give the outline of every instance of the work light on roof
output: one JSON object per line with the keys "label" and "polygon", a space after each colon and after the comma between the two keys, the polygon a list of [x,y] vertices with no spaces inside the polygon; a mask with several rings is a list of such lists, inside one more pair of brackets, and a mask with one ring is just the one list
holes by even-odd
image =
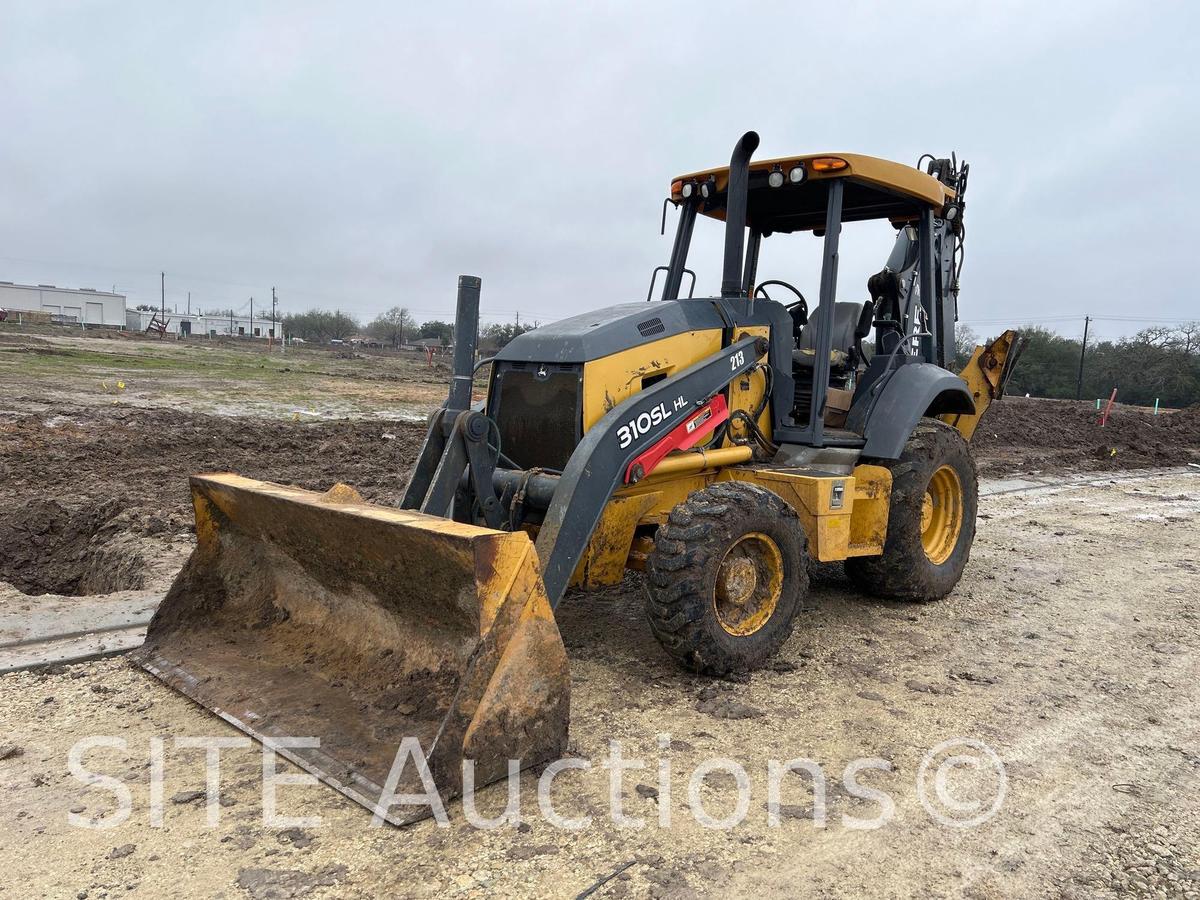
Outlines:
{"label": "work light on roof", "polygon": [[793,184],[797,184],[801,183],[805,180],[807,173],[803,165],[798,164],[789,170],[788,177],[789,181]]}
{"label": "work light on roof", "polygon": [[715,178],[710,177],[707,181],[703,182],[700,187],[701,194],[703,198],[708,199],[715,195],[716,189]]}
{"label": "work light on roof", "polygon": [[681,188],[681,196],[685,199],[692,197],[695,191],[695,182],[685,182]]}
{"label": "work light on roof", "polygon": [[770,172],[768,176],[768,185],[772,188],[777,188],[782,187],[785,181],[785,177],[781,167],[777,163]]}

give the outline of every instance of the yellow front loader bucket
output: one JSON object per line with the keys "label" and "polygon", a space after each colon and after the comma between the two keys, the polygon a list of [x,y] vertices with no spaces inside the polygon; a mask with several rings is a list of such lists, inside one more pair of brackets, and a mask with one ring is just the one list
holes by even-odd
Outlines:
{"label": "yellow front loader bucket", "polygon": [[[157,677],[265,744],[279,738],[318,738],[318,748],[278,748],[280,753],[361,804],[375,810],[404,737],[416,737],[442,800],[461,793],[463,759],[475,760],[477,786],[507,776],[509,758],[529,767],[560,756],[566,748],[570,685],[565,651],[540,577],[534,547],[525,532],[507,533],[365,502],[342,484],[323,494],[222,474],[191,478],[198,545],[156,613],[136,659]],[[391,795],[425,793],[418,766],[410,759]],[[398,825],[431,815],[429,806],[387,808],[384,818]]]}

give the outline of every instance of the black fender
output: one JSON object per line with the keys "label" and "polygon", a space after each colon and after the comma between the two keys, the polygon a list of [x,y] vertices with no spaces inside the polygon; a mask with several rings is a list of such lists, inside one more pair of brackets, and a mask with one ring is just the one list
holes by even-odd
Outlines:
{"label": "black fender", "polygon": [[975,414],[975,404],[965,380],[932,363],[914,362],[897,368],[877,391],[866,390],[855,402],[848,415],[847,428],[862,434],[866,440],[861,456],[884,460],[898,460],[910,436],[922,417],[950,413]]}

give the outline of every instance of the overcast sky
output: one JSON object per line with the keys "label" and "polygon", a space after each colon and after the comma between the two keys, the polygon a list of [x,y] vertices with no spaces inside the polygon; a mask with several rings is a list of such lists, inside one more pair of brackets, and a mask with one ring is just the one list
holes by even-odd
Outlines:
{"label": "overcast sky", "polygon": [[[737,136],[751,127],[762,135],[761,157],[843,149],[914,163],[921,153],[957,153],[972,164],[960,317],[981,332],[1051,317],[1077,317],[1050,324],[1067,335],[1081,331],[1083,314],[1177,321],[1200,318],[1197,159],[1200,135],[1200,6],[1194,3],[1039,2],[992,4],[853,3],[507,4],[504,12],[453,3],[65,3],[0,1],[0,279],[125,291],[132,303],[158,302],[159,270],[167,272],[167,303],[208,308],[266,302],[275,284],[285,312],[320,305],[349,310],[364,320],[397,303],[420,319],[451,316],[457,274],[481,275],[485,319],[547,320],[645,296],[652,267],[666,262],[671,240],[658,234],[661,203],[673,175],[726,162]],[[865,279],[885,261],[893,237],[887,225],[858,224],[844,230],[839,299],[866,299]],[[778,237],[766,243],[759,278],[787,278],[815,297],[819,243],[810,236]],[[701,221],[690,261],[706,294],[719,288],[719,225]],[[1136,331],[1144,322],[1102,321],[1095,328],[1103,337]]]}

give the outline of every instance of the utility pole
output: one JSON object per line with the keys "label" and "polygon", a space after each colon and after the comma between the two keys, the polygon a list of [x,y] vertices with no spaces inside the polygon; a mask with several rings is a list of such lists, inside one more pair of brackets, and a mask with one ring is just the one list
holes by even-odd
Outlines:
{"label": "utility pole", "polygon": [[190,290],[187,293],[187,313],[190,318],[191,315],[191,301]]}
{"label": "utility pole", "polygon": [[161,312],[161,317],[164,322],[166,321],[165,312],[165,272],[160,272],[160,290]]}
{"label": "utility pole", "polygon": [[1084,370],[1084,364],[1088,333],[1088,328],[1090,321],[1090,317],[1085,316],[1085,326],[1082,343],[1077,382],[1077,392],[1076,399],[1081,400],[1082,385]]}
{"label": "utility pole", "polygon": [[250,299],[249,322],[249,329],[248,336],[252,338],[254,337],[253,319],[253,298],[251,295]]}
{"label": "utility pole", "polygon": [[234,311],[231,306],[230,310],[230,320],[229,333],[231,337],[234,335]]}
{"label": "utility pole", "polygon": [[273,285],[272,290],[271,324],[269,332],[269,347],[273,344],[274,333],[277,328],[276,321],[276,304],[277,300],[275,287]]}
{"label": "utility pole", "polygon": [[516,313],[515,323],[518,329],[520,325],[519,310],[517,310]]}

